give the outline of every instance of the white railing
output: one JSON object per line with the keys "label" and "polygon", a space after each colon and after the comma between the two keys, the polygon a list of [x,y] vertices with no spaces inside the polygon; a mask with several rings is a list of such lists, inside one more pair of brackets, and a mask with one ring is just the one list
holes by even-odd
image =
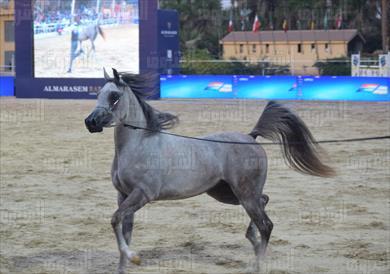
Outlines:
{"label": "white railing", "polygon": [[14,76],[15,74],[15,66],[0,66],[0,76]]}
{"label": "white railing", "polygon": [[[61,21],[54,23],[34,23],[34,35],[55,33],[59,30],[57,29],[61,29],[65,32],[69,31],[70,25],[71,25],[70,20],[63,20],[65,21]],[[133,19],[115,18],[109,18],[107,19],[100,19],[99,22],[100,25],[116,25],[120,23],[121,24],[134,23],[138,21]],[[82,20],[81,24],[84,25],[90,24],[96,22],[96,20]]]}

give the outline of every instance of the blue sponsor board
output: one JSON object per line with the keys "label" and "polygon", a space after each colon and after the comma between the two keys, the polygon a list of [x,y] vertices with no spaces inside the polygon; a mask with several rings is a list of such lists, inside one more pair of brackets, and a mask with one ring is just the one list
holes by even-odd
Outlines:
{"label": "blue sponsor board", "polygon": [[171,10],[158,10],[158,44],[159,52],[158,65],[157,70],[158,68],[160,74],[177,74],[179,71],[180,52],[179,33],[179,16],[177,11]]}
{"label": "blue sponsor board", "polygon": [[389,78],[381,77],[383,78],[375,77],[353,77],[337,76],[331,77],[324,76],[326,77],[302,77],[302,99],[307,100],[338,100],[361,101],[390,101],[389,86]]}
{"label": "blue sponsor board", "polygon": [[161,83],[161,98],[221,98],[244,99],[257,99],[302,100],[338,100],[361,101],[390,101],[389,86],[389,78],[365,77],[324,77],[302,76],[261,76],[235,75],[231,76],[225,75],[164,75],[160,77]]}
{"label": "blue sponsor board", "polygon": [[14,96],[14,77],[12,76],[0,76],[0,96]]}
{"label": "blue sponsor board", "polygon": [[233,89],[232,76],[226,75],[173,75],[166,75],[160,77],[161,88],[160,89],[160,97],[163,98],[233,98],[237,97],[233,94]]}
{"label": "blue sponsor board", "polygon": [[297,80],[295,76],[288,77],[284,76],[234,76],[233,80],[237,98],[244,99],[275,99],[294,100],[298,99],[299,92],[298,91]]}

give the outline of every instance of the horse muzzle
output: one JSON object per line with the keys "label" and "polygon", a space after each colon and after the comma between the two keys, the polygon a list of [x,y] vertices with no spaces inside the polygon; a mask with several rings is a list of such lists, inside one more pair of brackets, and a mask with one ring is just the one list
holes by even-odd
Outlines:
{"label": "horse muzzle", "polygon": [[110,123],[112,119],[112,114],[111,114],[104,110],[99,109],[94,111],[85,119],[85,124],[87,128],[90,133],[95,133],[102,132],[104,127]]}

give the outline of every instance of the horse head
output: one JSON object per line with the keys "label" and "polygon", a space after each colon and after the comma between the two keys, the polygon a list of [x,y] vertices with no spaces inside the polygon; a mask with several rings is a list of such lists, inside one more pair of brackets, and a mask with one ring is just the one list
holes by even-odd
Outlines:
{"label": "horse head", "polygon": [[104,127],[114,127],[122,124],[128,113],[129,99],[129,87],[122,81],[118,72],[114,68],[113,70],[114,78],[110,78],[107,72],[104,69],[104,75],[106,82],[104,86],[99,90],[97,97],[97,102],[96,106],[90,115],[85,120],[85,124],[87,128],[91,133],[102,132]]}

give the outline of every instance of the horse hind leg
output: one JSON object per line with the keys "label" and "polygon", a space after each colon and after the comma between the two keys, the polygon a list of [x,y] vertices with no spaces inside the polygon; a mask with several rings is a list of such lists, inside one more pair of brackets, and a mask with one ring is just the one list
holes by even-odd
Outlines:
{"label": "horse hind leg", "polygon": [[[254,249],[255,255],[258,256],[260,252],[261,243],[262,242],[258,240],[257,235],[257,231],[258,231],[254,222],[251,220],[248,226],[246,233],[246,237],[250,242],[252,245]],[[264,206],[264,208],[267,204],[269,200],[269,199],[268,195],[262,193],[261,202]]]}
{"label": "horse hind leg", "polygon": [[[273,226],[272,222],[268,216],[265,211],[265,206],[269,199],[267,195],[262,195],[260,200],[256,199],[253,201],[249,201],[247,205],[243,205],[252,221],[255,225],[260,233],[261,241],[259,245],[255,247],[255,253],[257,257],[265,256],[266,249],[272,232]],[[255,204],[254,209],[249,209],[246,207],[251,207],[251,204]]]}
{"label": "horse hind leg", "polygon": [[[244,208],[249,216],[251,220],[246,233],[247,237],[253,245],[255,250],[256,260],[256,269],[258,269],[258,263],[261,257],[265,255],[267,246],[268,244],[273,227],[273,224],[265,212],[265,206],[269,199],[267,195],[262,195],[255,192],[256,185],[255,183],[251,184],[246,177],[236,185],[231,185],[233,191],[240,202],[240,203]],[[261,242],[258,242],[256,235],[256,227],[260,233],[261,238]]]}

